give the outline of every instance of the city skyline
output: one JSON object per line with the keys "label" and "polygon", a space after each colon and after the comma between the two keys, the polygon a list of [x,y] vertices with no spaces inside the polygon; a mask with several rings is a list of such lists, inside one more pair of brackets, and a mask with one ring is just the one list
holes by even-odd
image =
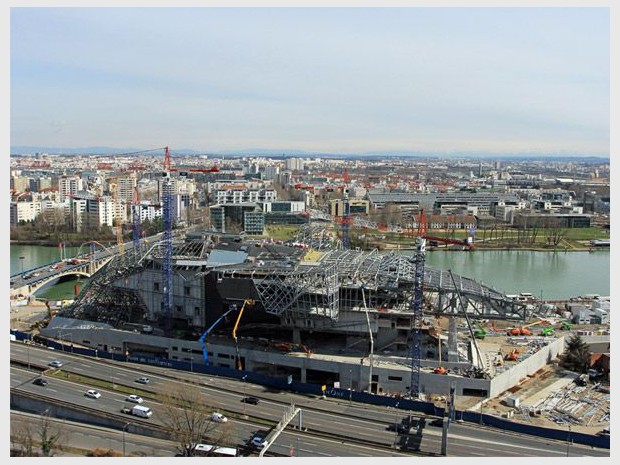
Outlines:
{"label": "city skyline", "polygon": [[609,157],[610,150],[610,16],[608,8],[409,8],[11,8],[11,145],[141,147],[167,146],[212,152],[259,149],[329,153],[410,152],[449,152],[542,153]]}

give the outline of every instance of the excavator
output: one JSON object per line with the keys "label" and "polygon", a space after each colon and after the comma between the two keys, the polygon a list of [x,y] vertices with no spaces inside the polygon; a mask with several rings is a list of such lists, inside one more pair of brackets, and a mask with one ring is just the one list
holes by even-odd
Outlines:
{"label": "excavator", "polygon": [[238,370],[244,370],[242,365],[238,347],[238,341],[236,333],[240,320],[246,306],[250,306],[250,307],[254,305],[254,300],[250,299],[245,299],[243,304],[241,308],[232,332],[232,336],[235,343],[236,355],[236,364]]}

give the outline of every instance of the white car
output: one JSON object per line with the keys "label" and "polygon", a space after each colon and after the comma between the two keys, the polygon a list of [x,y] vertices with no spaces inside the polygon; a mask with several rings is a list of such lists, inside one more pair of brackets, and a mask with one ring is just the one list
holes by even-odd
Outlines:
{"label": "white car", "polygon": [[253,436],[250,442],[251,445],[257,448],[261,449],[268,445],[268,442],[266,441],[264,436],[258,434],[254,436]]}
{"label": "white car", "polygon": [[126,399],[128,401],[140,404],[143,403],[143,399],[139,396],[134,394],[130,394]]}
{"label": "white car", "polygon": [[148,384],[150,381],[151,380],[147,377],[141,377],[137,379],[134,381],[141,384]]}
{"label": "white car", "polygon": [[101,395],[98,391],[94,390],[91,389],[91,390],[86,391],[85,396],[92,398],[97,399],[101,397]]}
{"label": "white car", "polygon": [[59,368],[63,366],[63,364],[62,362],[58,360],[55,360],[51,362],[50,361],[49,366],[55,368]]}
{"label": "white car", "polygon": [[228,421],[227,417],[226,417],[220,413],[216,412],[214,412],[211,416],[211,420],[218,423],[224,423]]}

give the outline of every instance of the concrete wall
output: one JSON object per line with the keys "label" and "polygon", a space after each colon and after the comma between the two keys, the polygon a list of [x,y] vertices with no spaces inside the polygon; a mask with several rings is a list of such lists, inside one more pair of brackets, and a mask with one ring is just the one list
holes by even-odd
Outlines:
{"label": "concrete wall", "polygon": [[549,361],[556,358],[558,354],[564,352],[564,337],[559,337],[546,346],[542,348],[537,352],[525,358],[516,365],[499,374],[492,380],[490,392],[490,397],[495,397],[517,384],[528,376],[533,374],[549,363]]}
{"label": "concrete wall", "polygon": [[[291,372],[299,372],[294,377],[295,381],[306,382],[307,371],[312,370],[333,373],[333,379],[341,381],[341,387],[348,388],[351,383],[354,389],[360,391],[369,389],[370,369],[368,358],[361,360],[355,358],[334,356],[328,359],[317,354],[308,357],[302,353],[289,354],[267,351],[267,340],[252,340],[254,349],[247,348],[240,344],[239,353],[245,363],[244,370],[269,372],[277,367],[289,367]],[[420,387],[422,392],[429,394],[448,394],[451,382],[456,382],[456,395],[464,395],[464,389],[486,391],[488,397],[494,397],[519,383],[523,379],[539,370],[564,350],[565,338],[561,336],[514,366],[490,380],[437,374],[424,370],[420,373]],[[123,354],[127,343],[136,343],[158,347],[167,352],[170,359],[203,364],[202,348],[198,341],[183,341],[111,329],[79,329],[70,327],[58,329],[47,328],[42,331],[43,335],[56,336],[61,333],[65,341],[72,341],[102,350],[105,344],[110,352]],[[373,365],[372,373],[377,393],[406,393],[409,389],[411,378],[411,369],[408,360],[404,359],[402,363],[389,362],[376,355]],[[223,345],[227,337],[218,342],[218,336],[208,337],[209,363],[217,367],[235,368],[236,349],[233,345]],[[70,319],[55,317],[56,323]],[[443,364],[452,366],[457,364]]]}

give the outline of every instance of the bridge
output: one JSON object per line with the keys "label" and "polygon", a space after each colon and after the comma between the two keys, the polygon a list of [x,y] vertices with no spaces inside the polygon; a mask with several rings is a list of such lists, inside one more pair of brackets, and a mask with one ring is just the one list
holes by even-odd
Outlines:
{"label": "bridge", "polygon": [[11,276],[10,281],[10,294],[11,300],[20,299],[28,299],[37,292],[61,278],[67,276],[82,276],[88,278],[90,277],[109,262],[117,253],[117,246],[111,247],[100,246],[104,248],[89,254],[79,254],[76,257],[51,263],[20,273]]}

